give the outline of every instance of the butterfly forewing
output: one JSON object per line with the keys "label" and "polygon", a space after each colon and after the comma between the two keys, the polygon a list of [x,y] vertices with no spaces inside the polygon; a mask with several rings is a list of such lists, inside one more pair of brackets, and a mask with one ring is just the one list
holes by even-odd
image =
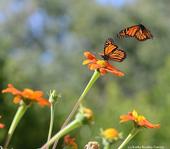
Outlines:
{"label": "butterfly forewing", "polygon": [[139,31],[139,26],[133,26],[131,27],[126,28],[122,30],[121,30],[117,36],[118,38],[122,38],[128,36],[133,37],[137,31],[138,29]]}
{"label": "butterfly forewing", "polygon": [[112,38],[108,38],[105,43],[104,46],[104,54],[106,55],[110,53],[116,49],[118,48],[118,46],[114,44],[114,42]]}
{"label": "butterfly forewing", "polygon": [[[139,27],[138,26],[129,27],[129,28],[127,28],[127,31],[125,32],[126,33],[126,36],[131,36],[132,38],[139,29]],[[126,29],[125,30],[126,30]]]}

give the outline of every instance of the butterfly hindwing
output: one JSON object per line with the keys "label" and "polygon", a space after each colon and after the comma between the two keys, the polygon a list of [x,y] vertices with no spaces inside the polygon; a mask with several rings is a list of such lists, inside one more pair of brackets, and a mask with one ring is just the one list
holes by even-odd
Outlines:
{"label": "butterfly hindwing", "polygon": [[117,50],[113,51],[113,53],[109,55],[109,60],[113,60],[118,62],[122,62],[126,57],[126,52],[124,52],[124,51],[120,49],[115,49]]}

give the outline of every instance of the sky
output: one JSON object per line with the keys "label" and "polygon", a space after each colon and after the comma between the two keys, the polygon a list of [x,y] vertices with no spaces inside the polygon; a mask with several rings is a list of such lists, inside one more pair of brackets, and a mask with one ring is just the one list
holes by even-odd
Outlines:
{"label": "sky", "polygon": [[112,4],[113,6],[120,7],[126,4],[127,3],[132,3],[136,0],[95,0],[98,2],[103,5],[108,4]]}

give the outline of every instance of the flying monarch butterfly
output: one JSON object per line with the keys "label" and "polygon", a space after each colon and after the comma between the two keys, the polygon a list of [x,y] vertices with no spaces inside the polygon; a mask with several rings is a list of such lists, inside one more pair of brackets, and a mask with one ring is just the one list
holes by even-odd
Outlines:
{"label": "flying monarch butterfly", "polygon": [[120,31],[118,35],[116,35],[120,38],[125,37],[134,37],[138,40],[141,41],[145,41],[145,40],[153,38],[153,36],[149,30],[143,25],[141,24],[137,24],[139,25],[133,25],[135,26],[128,27]]}
{"label": "flying monarch butterfly", "polygon": [[126,57],[126,53],[122,50],[120,49],[118,49],[118,47],[114,42],[112,38],[108,38],[105,43],[104,45],[104,49],[103,53],[100,53],[101,57],[105,60],[107,61],[109,60],[113,60],[118,62],[122,62]]}

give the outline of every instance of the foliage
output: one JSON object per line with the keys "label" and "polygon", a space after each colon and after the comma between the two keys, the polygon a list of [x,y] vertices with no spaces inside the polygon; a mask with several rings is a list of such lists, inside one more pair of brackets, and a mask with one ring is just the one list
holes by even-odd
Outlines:
{"label": "foliage", "polygon": [[[96,114],[95,121],[95,126],[83,128],[77,133],[77,140],[81,148],[91,139],[98,135],[99,129],[113,126],[126,131],[124,135],[129,131],[122,125],[117,124],[119,115],[131,110],[136,109],[151,117],[160,121],[161,129],[139,134],[132,144],[153,145],[163,145],[166,147],[170,146],[169,140],[170,130],[168,127],[170,123],[168,117],[170,100],[169,93],[170,73],[169,75],[170,62],[169,49],[170,31],[169,27],[170,23],[169,16],[170,11],[168,0],[160,1],[156,0],[144,1],[133,0],[133,3],[126,3],[119,7],[107,3],[101,4],[96,0],[86,0],[80,1],[72,0],[68,1],[64,0],[59,0],[27,1],[7,0],[2,3],[2,10],[0,13],[0,69],[0,90],[4,89],[8,83],[14,84],[18,87],[25,87],[44,90],[46,93],[51,89],[55,89],[62,93],[62,98],[55,109],[56,115],[54,126],[54,130],[59,130],[64,120],[70,111],[83,88],[91,75],[82,64],[83,58],[83,52],[88,49],[96,53],[103,48],[104,41],[109,37],[115,36],[118,31],[126,26],[141,23],[146,24],[154,35],[154,39],[144,42],[137,42],[133,39],[123,40],[119,41],[115,38],[117,44],[127,52],[128,56],[124,63],[118,64],[125,73],[125,77],[120,79],[112,76],[103,78],[97,81],[97,85],[90,91],[86,98],[87,104],[93,109]],[[39,109],[34,107],[24,116],[24,120],[20,123],[12,143],[12,148],[35,148],[39,147],[44,143],[48,129],[49,116],[47,108]],[[0,95],[1,99],[1,111],[2,119],[8,128],[16,109],[3,95]],[[0,139],[2,144],[4,140],[2,139],[7,130],[1,130]],[[25,136],[21,138],[24,129]]]}

